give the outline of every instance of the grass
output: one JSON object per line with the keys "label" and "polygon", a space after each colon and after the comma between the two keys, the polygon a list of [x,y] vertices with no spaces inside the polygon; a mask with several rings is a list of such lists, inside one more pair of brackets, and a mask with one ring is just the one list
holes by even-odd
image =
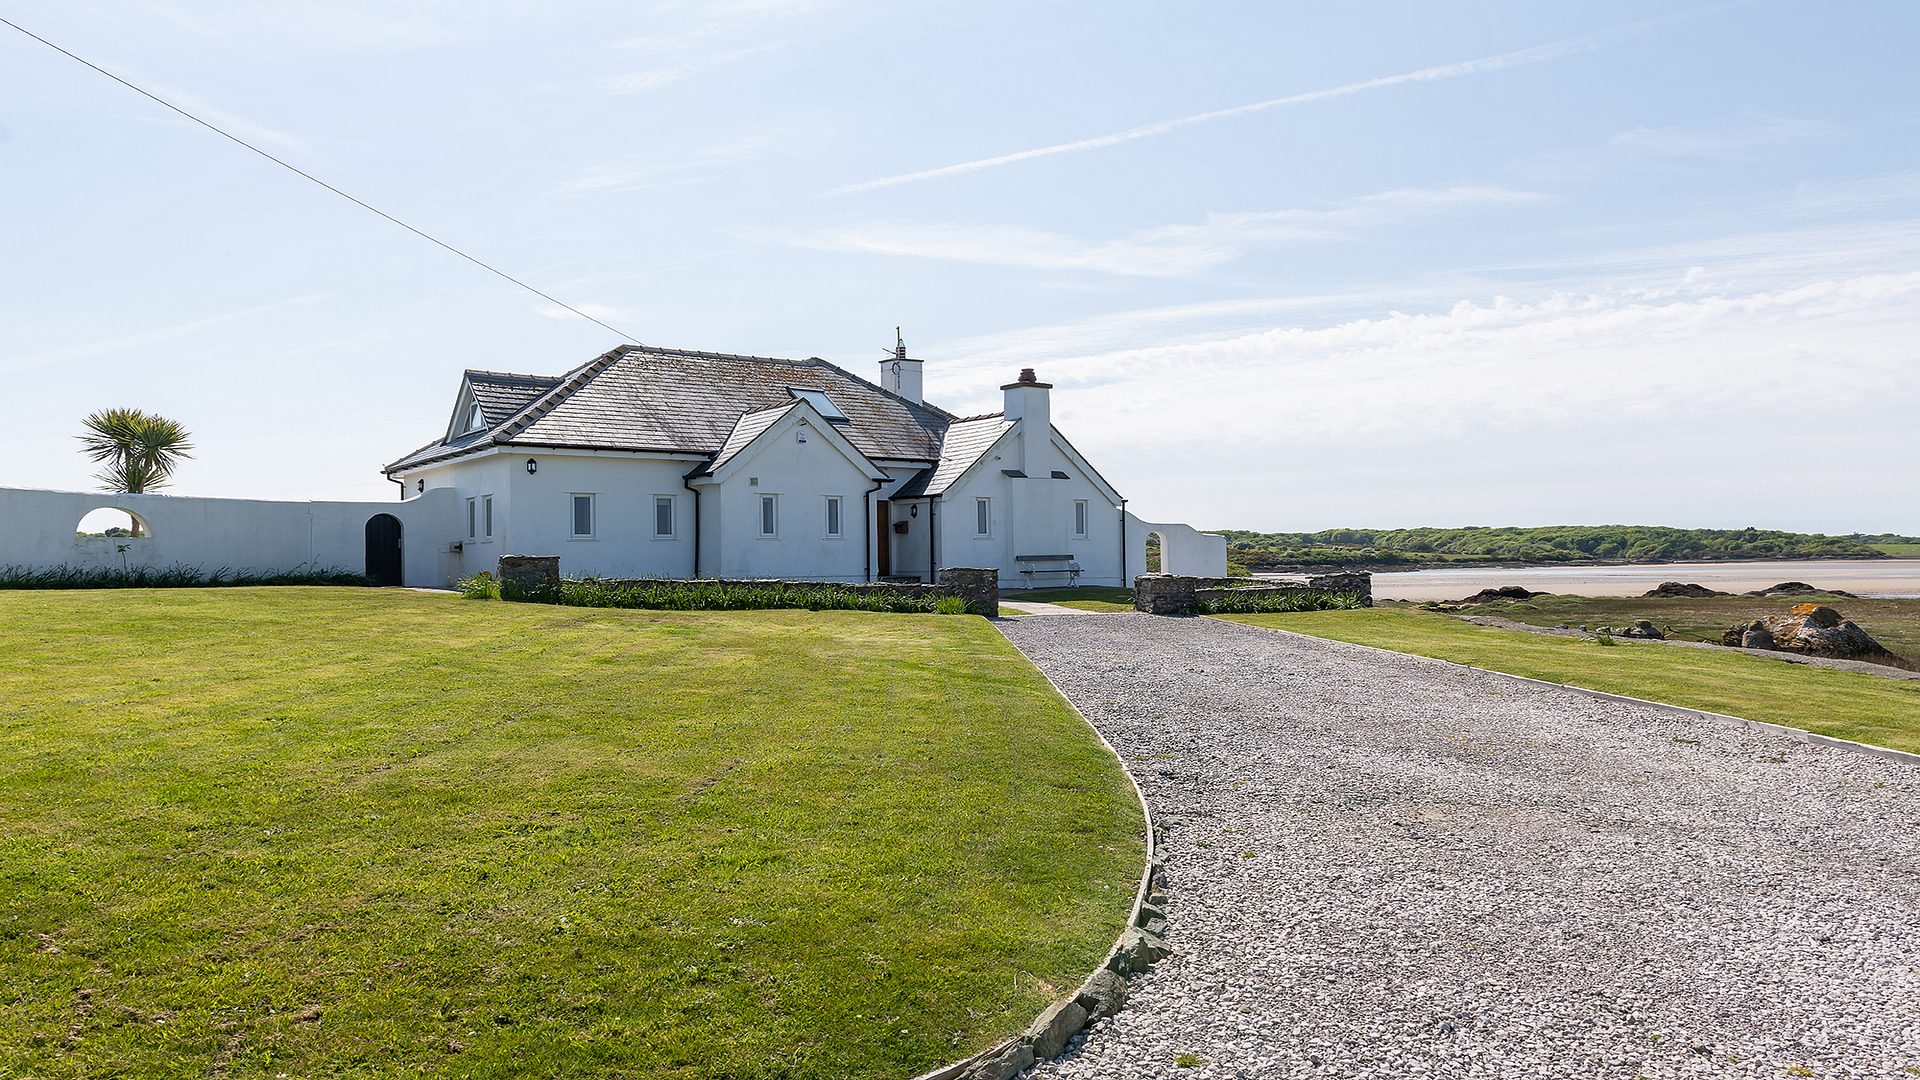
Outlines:
{"label": "grass", "polygon": [[1828,603],[1856,622],[1891,652],[1920,661],[1920,599],[1853,599],[1823,595],[1800,597],[1645,598],[1544,595],[1525,601],[1507,601],[1461,608],[1461,613],[1497,616],[1533,625],[1620,626],[1645,618],[1681,640],[1704,640],[1718,643],[1725,629],[1765,615],[1785,614],[1798,602]]}
{"label": "grass", "polygon": [[1062,588],[1002,591],[1002,599],[1041,602],[1093,611],[1134,611],[1132,590],[1118,587],[1087,586]]}
{"label": "grass", "polygon": [[1035,670],[983,620],[842,612],[669,613],[490,603],[395,590],[317,588],[15,593],[0,596],[0,1076],[900,1077],[967,1054],[1020,1027],[1099,964],[1124,921],[1143,853],[1137,805],[1122,771]]}
{"label": "grass", "polygon": [[1480,626],[1445,615],[1402,607],[1376,608],[1351,611],[1221,616],[1230,620],[1453,661],[1497,671],[1802,728],[1846,739],[1920,752],[1920,683],[1781,662],[1737,653],[1674,648],[1656,643],[1621,640],[1609,649],[1583,639],[1547,636]]}
{"label": "grass", "polygon": [[1920,556],[1920,543],[1874,543],[1867,546],[1890,556],[1914,558]]}

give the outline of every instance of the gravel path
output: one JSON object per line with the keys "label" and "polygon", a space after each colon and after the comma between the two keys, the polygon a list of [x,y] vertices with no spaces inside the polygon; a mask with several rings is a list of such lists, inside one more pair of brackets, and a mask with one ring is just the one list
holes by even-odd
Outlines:
{"label": "gravel path", "polygon": [[1135,982],[1127,1010],[1095,1026],[1067,1057],[1036,1070],[1041,1077],[1920,1077],[1920,767],[1489,677],[1441,662],[1386,654],[1210,620],[1119,615],[1096,619],[1007,619],[1000,628],[1050,675],[1121,752],[1168,832],[1171,943],[1181,951]]}

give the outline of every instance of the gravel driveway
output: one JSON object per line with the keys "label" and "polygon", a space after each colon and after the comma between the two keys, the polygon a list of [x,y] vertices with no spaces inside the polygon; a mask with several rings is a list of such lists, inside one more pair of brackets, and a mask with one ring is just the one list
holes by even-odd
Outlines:
{"label": "gravel driveway", "polygon": [[1050,675],[1120,751],[1168,832],[1171,957],[1135,983],[1127,1010],[1095,1026],[1069,1056],[1036,1071],[1042,1077],[1920,1077],[1920,767],[1489,677],[1452,665],[1202,619],[1115,616],[1007,619],[1000,628]]}

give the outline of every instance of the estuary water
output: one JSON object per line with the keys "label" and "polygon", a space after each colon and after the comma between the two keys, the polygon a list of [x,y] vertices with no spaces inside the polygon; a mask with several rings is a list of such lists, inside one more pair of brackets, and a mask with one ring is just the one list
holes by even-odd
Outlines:
{"label": "estuary water", "polygon": [[1536,591],[1591,596],[1637,596],[1665,581],[1691,582],[1724,592],[1741,593],[1789,581],[1802,581],[1824,589],[1836,589],[1872,597],[1920,597],[1920,559],[1849,560],[1818,559],[1741,562],[1704,562],[1611,566],[1544,566],[1509,568],[1446,568],[1373,574],[1374,595],[1381,599],[1422,601],[1460,599],[1488,588],[1517,585]]}

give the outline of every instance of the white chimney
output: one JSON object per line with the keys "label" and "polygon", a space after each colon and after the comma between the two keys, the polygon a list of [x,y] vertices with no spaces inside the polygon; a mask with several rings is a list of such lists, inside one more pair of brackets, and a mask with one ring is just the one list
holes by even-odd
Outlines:
{"label": "white chimney", "polygon": [[883,388],[915,403],[922,403],[923,385],[922,364],[920,360],[909,358],[898,327],[896,330],[896,346],[892,356],[887,360],[881,362],[881,377],[880,384]]}
{"label": "white chimney", "polygon": [[1021,469],[1029,478],[1050,478],[1055,466],[1051,442],[1050,397],[1051,384],[1038,382],[1033,368],[1023,368],[1015,382],[1002,386],[1004,398],[1004,415],[1007,420],[1021,422]]}

